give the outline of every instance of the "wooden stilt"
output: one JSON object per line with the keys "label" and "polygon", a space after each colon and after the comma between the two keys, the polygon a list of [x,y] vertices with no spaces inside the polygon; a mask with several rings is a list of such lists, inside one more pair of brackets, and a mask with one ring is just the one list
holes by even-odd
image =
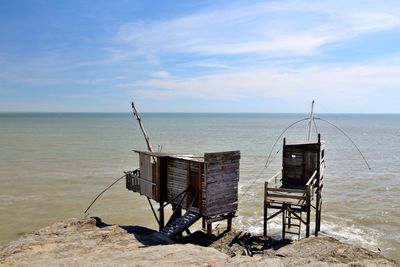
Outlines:
{"label": "wooden stilt", "polygon": [[285,234],[286,228],[285,224],[286,216],[286,207],[284,204],[282,207],[282,239],[285,239]]}
{"label": "wooden stilt", "polygon": [[164,219],[164,206],[163,208],[164,202],[162,201],[160,202],[159,215],[159,231],[160,231],[164,228],[165,224]]}
{"label": "wooden stilt", "polygon": [[264,226],[263,233],[264,237],[267,237],[267,231],[268,213],[268,205],[266,201],[267,200],[268,192],[268,182],[265,182],[264,187],[264,223],[263,228]]}
{"label": "wooden stilt", "polygon": [[231,231],[232,227],[232,215],[231,213],[227,219],[227,231]]}
{"label": "wooden stilt", "polygon": [[316,203],[315,208],[316,206],[315,223],[315,236],[318,236],[319,227],[319,223],[320,207],[320,195],[318,190],[316,198]]}
{"label": "wooden stilt", "polygon": [[321,221],[322,205],[322,199],[320,193],[321,195],[321,192],[317,193],[319,194],[319,206],[318,219],[317,223],[316,223],[318,227],[318,229],[317,227],[318,231],[320,231]]}
{"label": "wooden stilt", "polygon": [[202,217],[202,229],[205,230],[206,228],[206,221],[205,217]]}
{"label": "wooden stilt", "polygon": [[310,234],[310,216],[311,211],[310,194],[310,189],[308,186],[306,189],[306,237],[308,238]]}
{"label": "wooden stilt", "polygon": [[264,237],[267,237],[267,222],[268,210],[268,206],[264,201],[264,215],[263,234]]}
{"label": "wooden stilt", "polygon": [[212,234],[212,223],[207,223],[207,234],[210,235]]}

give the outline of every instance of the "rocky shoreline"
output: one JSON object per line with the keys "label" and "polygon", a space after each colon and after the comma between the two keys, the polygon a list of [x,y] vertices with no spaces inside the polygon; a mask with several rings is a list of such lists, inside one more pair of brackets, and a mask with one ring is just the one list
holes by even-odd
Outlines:
{"label": "rocky shoreline", "polygon": [[241,232],[222,233],[218,236],[209,237],[201,232],[195,232],[190,237],[182,239],[177,243],[172,242],[157,232],[144,227],[132,226],[107,225],[97,218],[86,219],[68,219],[23,236],[19,239],[0,249],[0,266],[98,266],[145,266],[154,265],[167,266],[258,266],[398,266],[396,262],[386,258],[380,254],[324,236],[310,238],[292,242],[275,241]]}

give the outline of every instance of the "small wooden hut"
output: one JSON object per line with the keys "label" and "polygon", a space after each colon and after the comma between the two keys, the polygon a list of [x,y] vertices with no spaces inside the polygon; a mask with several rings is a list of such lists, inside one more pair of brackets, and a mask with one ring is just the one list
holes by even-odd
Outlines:
{"label": "small wooden hut", "polygon": [[[188,232],[188,228],[202,217],[203,228],[207,227],[207,233],[211,233],[212,223],[226,219],[229,231],[231,227],[231,221],[238,209],[238,191],[239,171],[240,151],[206,153],[202,156],[163,153],[143,151],[136,151],[139,156],[139,169],[126,173],[126,188],[147,197],[160,228],[160,232],[171,238],[179,235],[184,231]],[[172,204],[173,214],[166,224],[164,221],[164,209],[168,204]],[[160,204],[158,217],[149,199],[154,200]],[[182,216],[182,209],[186,211]]]}
{"label": "small wooden hut", "polygon": [[[264,211],[264,236],[267,236],[267,226],[268,222],[277,215],[282,214],[282,239],[285,239],[286,234],[297,235],[300,239],[301,231],[301,225],[304,224],[306,228],[306,237],[308,237],[310,232],[311,214],[312,207],[315,209],[315,235],[317,236],[320,229],[323,181],[325,165],[325,142],[321,141],[319,134],[317,143],[310,142],[299,144],[286,144],[285,138],[283,144],[283,153],[282,170],[265,182]],[[276,210],[273,214],[268,217],[268,210]],[[306,215],[304,220],[302,215],[304,212]]]}

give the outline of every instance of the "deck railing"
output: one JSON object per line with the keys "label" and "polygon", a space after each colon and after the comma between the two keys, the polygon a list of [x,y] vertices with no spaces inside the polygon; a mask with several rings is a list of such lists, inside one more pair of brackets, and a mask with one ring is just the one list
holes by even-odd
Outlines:
{"label": "deck railing", "polygon": [[142,195],[144,195],[153,199],[155,199],[154,191],[153,188],[157,188],[158,186],[157,184],[146,179],[140,177],[140,169],[136,169],[138,170],[125,172],[126,176],[126,188],[129,190],[140,193]]}

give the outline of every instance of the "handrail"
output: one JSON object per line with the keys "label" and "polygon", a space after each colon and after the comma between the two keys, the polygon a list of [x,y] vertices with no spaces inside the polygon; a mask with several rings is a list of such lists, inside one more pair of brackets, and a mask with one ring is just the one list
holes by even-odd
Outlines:
{"label": "handrail", "polygon": [[190,212],[190,208],[191,209],[193,205],[195,200],[196,200],[197,194],[198,192],[196,191],[193,195],[193,197],[190,203],[188,208],[187,209],[186,214]]}
{"label": "handrail", "polygon": [[271,180],[275,179],[275,183],[276,183],[276,179],[281,173],[282,175],[282,171],[278,171],[277,173],[266,181],[266,183],[270,183],[271,181]]}
{"label": "handrail", "polygon": [[173,198],[172,200],[168,201],[164,204],[157,210],[161,210],[159,209],[163,208],[170,204],[179,197],[183,194],[188,193],[186,192],[190,189],[188,188],[186,189]]}
{"label": "handrail", "polygon": [[[181,195],[183,192],[184,194],[181,199],[178,205],[176,206],[179,207],[179,206],[182,207],[183,200],[184,200],[186,196],[189,189],[184,190],[182,193],[178,194]],[[166,225],[170,224],[176,213],[178,209],[177,207],[173,212],[171,216]]]}
{"label": "handrail", "polygon": [[306,185],[307,186],[309,186],[313,181],[314,179],[315,181],[315,177],[317,173],[317,170],[315,170],[313,174],[309,180],[308,181]]}
{"label": "handrail", "polygon": [[134,174],[134,171],[127,171],[129,172],[125,172],[125,174],[131,174],[134,179],[138,179],[138,180],[146,182],[156,186],[159,187],[159,184],[152,182],[146,179],[142,178],[136,174]]}

